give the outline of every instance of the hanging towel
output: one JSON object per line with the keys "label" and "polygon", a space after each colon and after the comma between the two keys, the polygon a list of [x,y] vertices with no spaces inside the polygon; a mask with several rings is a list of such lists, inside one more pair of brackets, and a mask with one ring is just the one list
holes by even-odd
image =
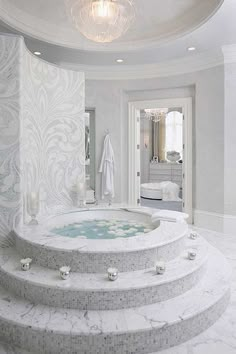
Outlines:
{"label": "hanging towel", "polygon": [[102,157],[100,165],[99,171],[102,175],[101,196],[103,200],[105,196],[115,197],[114,196],[114,173],[115,167],[114,152],[111,143],[110,138],[108,133],[104,139],[104,143]]}

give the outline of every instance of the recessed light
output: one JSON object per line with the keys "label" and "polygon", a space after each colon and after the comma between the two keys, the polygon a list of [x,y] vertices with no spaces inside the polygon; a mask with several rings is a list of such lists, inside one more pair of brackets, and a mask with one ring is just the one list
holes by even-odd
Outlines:
{"label": "recessed light", "polygon": [[34,52],[35,55],[40,56],[41,54],[41,52],[37,51]]}
{"label": "recessed light", "polygon": [[189,52],[190,51],[195,51],[196,49],[197,48],[192,46],[187,48]]}
{"label": "recessed light", "polygon": [[119,63],[123,63],[125,61],[122,59],[117,59],[116,62]]}

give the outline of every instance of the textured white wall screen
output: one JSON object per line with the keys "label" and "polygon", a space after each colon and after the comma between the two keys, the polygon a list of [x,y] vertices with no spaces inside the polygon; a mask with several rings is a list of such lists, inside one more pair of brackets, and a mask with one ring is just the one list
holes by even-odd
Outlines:
{"label": "textured white wall screen", "polygon": [[0,35],[0,238],[6,236],[22,218],[24,197],[27,192],[38,189],[40,190],[40,197],[46,210],[53,207],[64,208],[72,206],[71,190],[76,180],[84,180],[84,74],[61,69],[40,60],[29,53],[24,45],[23,39],[19,37]]}
{"label": "textured white wall screen", "polygon": [[20,158],[19,154],[20,134],[20,72],[21,50],[21,44],[18,38],[11,36],[0,36],[0,237],[1,241],[8,234],[14,224],[18,224],[21,213],[20,176]]}
{"label": "textured white wall screen", "polygon": [[23,188],[24,194],[30,191],[40,191],[41,206],[46,209],[44,212],[53,207],[60,209],[64,207],[70,207],[72,204],[71,193],[73,186],[78,181],[84,181],[84,134],[84,76],[82,73],[64,70],[40,60],[36,57],[32,56],[29,52],[25,51],[23,60],[22,73],[22,110],[21,149],[23,181]]}

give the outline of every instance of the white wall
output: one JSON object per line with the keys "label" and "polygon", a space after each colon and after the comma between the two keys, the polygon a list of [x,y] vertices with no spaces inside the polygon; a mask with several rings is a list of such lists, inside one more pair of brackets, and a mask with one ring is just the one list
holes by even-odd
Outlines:
{"label": "white wall", "polygon": [[104,83],[87,81],[85,87],[85,106],[91,108],[95,108],[96,132],[96,153],[95,151],[96,159],[96,197],[100,199],[100,185],[101,181],[100,176],[97,171],[99,167],[105,134],[107,128],[110,132],[110,137],[114,149],[116,161],[116,200],[120,201],[122,186],[121,176],[127,172],[120,170],[124,165],[122,159],[122,145],[127,145],[127,142],[121,140],[123,129],[123,122],[121,117],[125,116],[122,113],[122,106],[123,96],[122,91],[120,88],[105,82]]}
{"label": "white wall", "polygon": [[225,198],[224,203],[225,209],[225,213],[231,215],[236,215],[236,190],[235,186],[236,178],[236,119],[236,63],[225,64],[225,154],[224,158],[225,166],[225,176],[224,174],[225,182]]}
{"label": "white wall", "polygon": [[229,214],[225,221],[225,228],[226,232],[232,232],[236,233],[236,190],[235,186],[236,178],[236,157],[235,159],[236,151],[236,84],[236,63],[229,63],[225,65],[225,80],[224,84],[225,94],[225,119],[224,132],[225,136],[224,143],[225,141],[224,154],[224,206],[225,214]]}
{"label": "white wall", "polygon": [[196,101],[195,140],[196,174],[196,186],[195,201],[196,209],[208,211],[223,214],[224,212],[224,149],[224,85],[221,84],[224,82],[224,68],[222,66],[199,73],[196,88]]}
{"label": "white wall", "polygon": [[[165,98],[192,97],[194,109],[193,120],[193,138],[194,144],[193,148],[194,208],[198,210],[219,213],[223,213],[224,209],[223,173],[224,157],[224,84],[224,69],[222,65],[214,68],[194,73],[170,77],[145,80],[115,81],[86,81],[86,106],[96,107],[96,138],[97,142],[96,149],[97,161],[100,157],[104,132],[107,127],[110,131],[117,162],[116,185],[116,202],[126,202],[128,193],[127,187],[128,153],[127,135],[128,103],[130,101]],[[98,175],[97,190],[99,194],[100,179]]]}

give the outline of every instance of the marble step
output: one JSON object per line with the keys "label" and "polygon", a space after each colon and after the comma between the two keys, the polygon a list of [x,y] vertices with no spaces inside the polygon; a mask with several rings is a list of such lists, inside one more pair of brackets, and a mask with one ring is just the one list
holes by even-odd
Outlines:
{"label": "marble step", "polygon": [[[59,272],[55,270],[44,268],[34,263],[28,272],[21,271],[20,264],[20,257],[13,249],[9,254],[9,258],[6,258],[6,253],[4,253],[4,257],[0,257],[0,284],[16,294],[36,303],[40,303],[51,306],[69,308],[76,308],[82,310],[111,310],[145,305],[166,300],[181,294],[193,287],[200,279],[206,267],[206,262],[208,251],[208,243],[201,238],[195,240],[187,239],[186,248],[179,257],[171,261],[166,264],[167,269],[165,274],[161,275],[157,275],[155,271],[155,266],[149,269],[119,274],[119,278],[114,283],[108,280],[106,274],[76,273],[71,273],[71,278],[63,282],[59,276]],[[197,257],[193,262],[187,259],[188,250],[193,248],[197,251]]]}
{"label": "marble step", "polygon": [[0,342],[0,354],[38,354],[36,353],[30,352],[20,348],[14,345],[8,344],[9,343]]}
{"label": "marble step", "polygon": [[225,309],[229,300],[230,291],[229,286],[230,268],[226,260],[218,251],[211,247],[210,249],[207,269],[201,281],[193,288],[180,296],[158,303],[141,307],[109,311],[83,311],[71,309],[62,309],[40,305],[36,305],[12,294],[3,288],[0,289],[0,329],[1,337],[8,342],[19,346],[26,350],[31,350],[41,354],[49,353],[54,354],[119,354],[146,353],[155,352],[178,344],[187,340],[203,331],[215,322]]}
{"label": "marble step", "polygon": [[50,233],[50,228],[52,227],[41,225],[31,227],[26,225],[16,230],[14,235],[16,247],[19,254],[23,257],[32,257],[36,263],[46,268],[57,269],[63,264],[69,265],[73,271],[84,273],[105,273],[108,267],[116,267],[122,272],[145,269],[152,267],[157,257],[168,261],[175,258],[180,254],[184,247],[186,235],[188,234],[188,225],[184,223],[161,222],[160,226],[149,233],[128,238],[123,238],[95,240],[63,237]]}

